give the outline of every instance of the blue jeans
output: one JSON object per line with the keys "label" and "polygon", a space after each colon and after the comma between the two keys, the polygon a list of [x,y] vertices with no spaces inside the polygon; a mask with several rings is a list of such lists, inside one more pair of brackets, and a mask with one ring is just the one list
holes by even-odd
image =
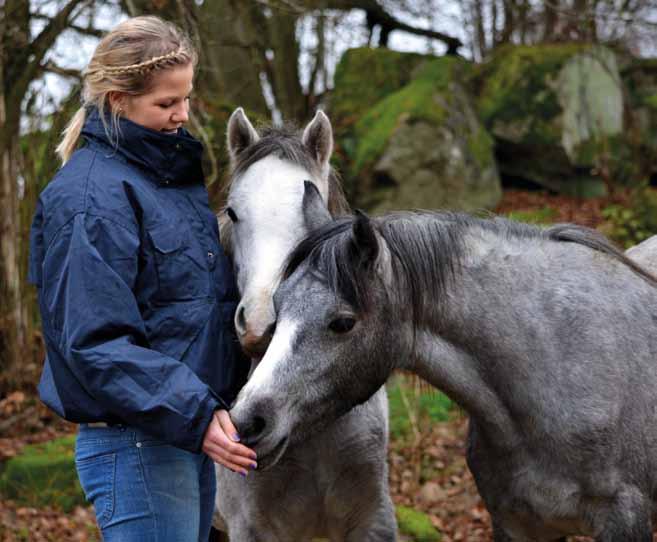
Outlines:
{"label": "blue jeans", "polygon": [[216,485],[214,464],[206,454],[194,454],[164,443],[135,428],[127,427],[89,427],[83,424],[78,431],[75,459],[78,475],[87,499],[94,505],[98,525],[106,542],[207,542],[213,514]]}

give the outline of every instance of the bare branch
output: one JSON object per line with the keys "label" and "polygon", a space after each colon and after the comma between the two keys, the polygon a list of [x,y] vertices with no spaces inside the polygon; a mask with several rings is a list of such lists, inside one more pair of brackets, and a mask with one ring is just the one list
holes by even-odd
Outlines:
{"label": "bare branch", "polygon": [[48,60],[42,67],[43,70],[49,72],[65,77],[72,78],[82,82],[82,76],[79,70],[64,68],[55,64],[52,60]]}
{"label": "bare branch", "polygon": [[80,6],[87,6],[91,4],[91,0],[70,0],[50,21],[41,32],[25,50],[20,60],[17,64],[23,71],[10,90],[9,102],[13,104],[19,104],[29,85],[38,75],[42,67],[42,62],[45,55],[61,33],[70,25],[73,12]]}
{"label": "bare branch", "polygon": [[[73,24],[70,24],[66,27],[77,32],[81,34],[93,37],[100,38],[106,33],[102,30],[91,27],[85,27]],[[38,20],[51,21],[53,18],[40,14],[34,14],[33,18]]]}
{"label": "bare branch", "polygon": [[441,32],[416,27],[405,23],[399,20],[386,11],[376,0],[306,0],[306,5],[311,9],[332,9],[349,11],[355,9],[364,10],[370,20],[379,24],[388,32],[394,30],[398,30],[413,34],[438,40],[444,42],[448,48],[448,54],[454,54],[463,44],[460,39]]}

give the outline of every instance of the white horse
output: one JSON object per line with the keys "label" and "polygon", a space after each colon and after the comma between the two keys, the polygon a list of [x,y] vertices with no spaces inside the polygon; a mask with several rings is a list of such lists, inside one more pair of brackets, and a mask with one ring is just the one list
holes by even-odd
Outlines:
{"label": "white horse", "polygon": [[[397,538],[394,508],[389,495],[387,462],[388,416],[385,390],[382,386],[369,400],[330,424],[315,428],[273,461],[259,460],[259,468],[245,478],[222,467],[217,467],[217,491],[215,525],[228,531],[231,540],[246,542],[261,540],[299,542],[320,536],[335,541],[393,541]],[[232,258],[242,299],[236,313],[235,321],[241,345],[256,363],[263,355],[273,333],[276,319],[272,296],[279,281],[279,272],[289,252],[315,225],[315,221],[327,213],[339,214],[348,210],[339,183],[329,164],[333,146],[332,131],[329,119],[319,111],[300,137],[288,131],[270,129],[258,135],[240,107],[230,117],[227,136],[232,172],[226,208],[220,217],[222,242]]]}

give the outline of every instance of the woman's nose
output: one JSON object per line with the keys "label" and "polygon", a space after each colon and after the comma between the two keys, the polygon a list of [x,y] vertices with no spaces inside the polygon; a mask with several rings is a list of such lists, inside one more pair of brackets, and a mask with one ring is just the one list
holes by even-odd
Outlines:
{"label": "woman's nose", "polygon": [[186,102],[177,107],[172,116],[172,120],[177,123],[186,123],[189,118],[189,109]]}

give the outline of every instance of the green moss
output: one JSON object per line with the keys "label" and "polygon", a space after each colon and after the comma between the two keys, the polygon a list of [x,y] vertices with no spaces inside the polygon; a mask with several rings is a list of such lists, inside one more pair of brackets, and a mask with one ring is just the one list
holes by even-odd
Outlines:
{"label": "green moss", "polygon": [[26,446],[22,454],[11,459],[7,463],[0,479],[0,494],[25,506],[41,507],[46,505],[55,506],[67,512],[71,510],[75,505],[84,504],[84,496],[78,480],[74,462],[74,456],[75,436],[68,436],[43,444]]}
{"label": "green moss", "polygon": [[382,153],[391,136],[401,121],[427,120],[440,125],[446,117],[449,104],[443,96],[449,96],[447,91],[453,76],[453,69],[463,61],[452,57],[444,57],[427,63],[418,70],[416,78],[403,88],[384,98],[368,111],[355,127],[356,139],[358,143],[353,157],[352,172],[359,172],[371,165]]}
{"label": "green moss", "polygon": [[413,542],[439,542],[441,539],[441,535],[433,526],[429,518],[426,514],[404,506],[396,506],[396,514],[399,530],[403,534],[409,536]]}
{"label": "green moss", "polygon": [[491,128],[496,120],[508,123],[524,118],[528,120],[528,124],[519,129],[523,130],[527,139],[537,143],[553,141],[560,136],[552,120],[562,112],[555,93],[551,89],[552,80],[557,76],[561,68],[574,54],[585,50],[586,46],[573,44],[525,46],[502,46],[490,59],[475,70],[472,81],[478,95],[477,106],[480,115],[485,124]]}
{"label": "green moss", "polygon": [[366,110],[384,97],[398,90],[404,86],[411,80],[413,71],[416,67],[429,57],[418,54],[397,52],[386,49],[356,48],[347,51],[342,57],[336,69],[334,91],[333,90],[331,113],[337,123],[345,122],[350,124]]}
{"label": "green moss", "polygon": [[655,94],[648,96],[644,97],[643,101],[645,105],[656,111],[657,111],[657,94]]}
{"label": "green moss", "polygon": [[494,141],[489,132],[482,127],[474,133],[468,135],[467,140],[468,151],[482,170],[492,165],[494,161]]}

